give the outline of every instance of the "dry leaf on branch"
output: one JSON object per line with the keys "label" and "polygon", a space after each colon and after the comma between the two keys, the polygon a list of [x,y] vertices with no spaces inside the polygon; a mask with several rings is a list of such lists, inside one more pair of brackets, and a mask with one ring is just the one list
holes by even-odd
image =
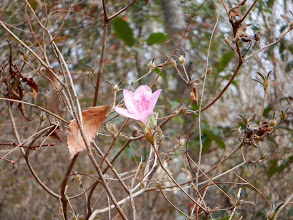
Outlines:
{"label": "dry leaf on branch", "polygon": [[[65,98],[61,97],[62,85],[48,69],[46,69],[44,73],[50,80],[51,81],[49,90],[47,91],[45,96],[46,98],[47,108],[51,111],[55,113],[60,116],[60,117],[65,118],[67,113],[67,110],[63,101],[64,99]],[[56,76],[62,81],[62,75],[56,70],[52,68],[51,70],[54,72],[55,72]],[[65,129],[64,128],[64,124],[65,123],[61,122],[60,123],[61,130]]]}
{"label": "dry leaf on branch", "polygon": [[245,41],[245,39],[250,39],[249,35],[246,33],[247,29],[247,27],[251,25],[252,24],[241,24],[237,30],[237,31],[235,35],[234,41],[238,41],[239,39],[243,39],[241,40]]}
{"label": "dry leaf on branch", "polygon": [[190,92],[190,98],[192,102],[196,105],[200,104],[198,102],[198,93],[197,89],[193,86]]}
{"label": "dry leaf on branch", "polygon": [[[85,135],[86,138],[88,143],[90,143],[98,132],[102,124],[106,117],[106,114],[109,108],[109,106],[98,106],[96,107],[90,107],[89,109],[82,112],[83,127]],[[86,147],[76,120],[75,119],[70,122],[67,132],[68,133],[67,142],[70,155],[71,159],[76,154],[86,149]]]}
{"label": "dry leaf on branch", "polygon": [[245,0],[241,2],[234,7],[229,11],[229,16],[236,17],[236,16],[240,16],[240,8],[244,5],[247,0]]}
{"label": "dry leaf on branch", "polygon": [[286,23],[290,23],[291,21],[288,15],[284,14],[281,14],[281,17],[286,21],[288,22]]}

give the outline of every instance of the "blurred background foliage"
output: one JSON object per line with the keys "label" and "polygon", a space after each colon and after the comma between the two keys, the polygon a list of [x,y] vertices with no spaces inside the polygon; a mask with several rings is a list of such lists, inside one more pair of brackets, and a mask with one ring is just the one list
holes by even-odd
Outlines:
{"label": "blurred background foliage", "polygon": [[[149,72],[147,65],[154,57],[155,64],[163,64],[174,50],[188,23],[189,27],[182,44],[175,56],[185,54],[188,59],[188,74],[195,79],[201,79],[205,73],[207,53],[210,37],[218,15],[219,21],[211,46],[209,65],[213,69],[206,79],[203,101],[203,106],[219,93],[232,75],[237,62],[233,53],[224,41],[225,37],[232,41],[232,31],[225,12],[220,0],[207,1],[191,20],[191,15],[203,1],[199,0],[177,2],[178,7],[176,11],[164,11],[164,4],[169,1],[149,0],[147,5],[144,1],[138,1],[126,11],[111,21],[108,34],[104,68],[98,105],[110,105],[113,99],[112,88],[106,81],[116,84],[123,79],[120,89],[129,88],[133,90],[140,84],[151,85],[160,70],[156,67],[153,72],[132,86],[131,82]],[[266,73],[273,71],[264,111],[264,120],[269,122],[272,114],[286,107],[292,107],[293,91],[292,81],[293,73],[293,36],[290,32],[284,39],[245,62],[239,74],[222,98],[212,107],[203,113],[201,121],[203,147],[202,169],[207,170],[220,160],[227,151],[231,152],[237,145],[238,135],[237,128],[243,126],[238,118],[238,114],[256,114],[255,126],[259,120],[264,93],[261,86],[251,79],[256,78],[256,72]],[[55,41],[69,66],[83,110],[92,105],[97,71],[101,52],[101,41],[103,33],[103,15],[101,1],[91,0],[78,0],[74,6],[61,31]],[[0,219],[45,219],[60,218],[59,204],[42,190],[32,177],[19,152],[15,151],[9,156],[18,163],[12,165],[0,160]],[[283,202],[292,193],[293,133],[292,117],[286,120],[275,134],[258,144],[266,156],[260,163],[249,163],[237,170],[239,175],[261,191],[268,199],[276,204]],[[253,36],[255,30],[261,30],[261,42],[253,48],[252,52],[278,39],[288,28],[286,21],[281,18],[281,14],[287,14],[292,20],[293,1],[279,0],[264,0],[257,3],[246,22],[252,24],[246,33]],[[176,116],[163,128],[164,140],[161,150],[167,154],[173,148],[173,154],[169,155],[172,161],[168,166],[175,176],[182,174],[183,154],[178,144],[179,138],[189,139],[187,146],[190,156],[197,162],[199,149],[198,116]],[[16,35],[36,52],[40,54],[40,47],[31,32],[31,27],[38,36],[39,44],[44,46],[42,29],[23,0],[2,0],[0,6],[0,18]],[[31,162],[44,182],[57,193],[69,160],[65,138],[62,142],[52,139],[56,146],[44,148],[31,153]],[[177,107],[183,94],[184,82],[179,78],[173,66],[170,64],[163,71],[155,88],[164,89],[156,108],[160,118],[171,114]],[[53,1],[31,0],[30,3],[40,20],[55,36],[72,1],[51,0]],[[136,199],[140,219],[180,219],[171,206],[153,191]],[[10,52],[7,40],[11,44],[13,61],[20,68],[23,63],[21,55],[36,69],[41,70],[40,63],[20,45],[2,28],[0,28],[0,66],[9,60]],[[249,186],[243,186],[242,199],[253,202],[255,206],[245,204],[238,209],[238,216],[243,215],[245,219],[265,219],[269,210],[261,196]],[[120,165],[120,172],[130,170],[142,157],[144,161],[150,147],[143,141],[132,143],[116,163]],[[23,75],[32,77],[38,85],[39,92],[36,100],[30,95],[31,89],[27,87],[23,100],[46,107],[46,93],[49,88],[48,81],[26,64],[22,70]],[[35,109],[25,106],[27,116],[32,121],[27,121],[13,104],[13,109],[22,138],[25,139],[34,133],[40,119]],[[5,101],[0,106],[0,127],[2,143],[11,143],[15,141]],[[112,139],[111,132],[115,132],[125,120],[118,118],[103,127],[98,142],[105,153]],[[207,197],[207,203],[211,206],[226,207],[230,205],[228,200],[211,187]],[[113,14],[129,3],[124,0],[106,0],[108,13]],[[237,154],[218,168],[216,175],[242,162],[241,154]],[[75,168],[75,172],[93,173],[89,159],[79,158]],[[59,64],[49,43],[50,39],[45,35],[47,56],[52,67],[59,70]],[[247,160],[256,161],[260,156],[258,150],[252,146],[244,150]],[[85,210],[84,197],[71,201],[75,211],[80,214]],[[279,219],[288,219],[293,217],[292,203],[281,211]],[[182,25],[174,34],[168,25],[169,15],[177,15],[178,19],[170,21]],[[76,180],[71,183],[67,193],[72,195],[82,191],[79,182]],[[230,195],[236,195],[239,186],[233,184],[223,185],[222,189]],[[219,179],[221,181],[240,182],[233,172]],[[132,119],[124,132],[130,136],[136,129],[136,124]],[[121,136],[110,156],[115,154],[126,141],[126,137]],[[216,212],[213,219],[228,219],[229,211]],[[189,207],[186,202],[175,194],[171,198],[180,203],[182,207]],[[108,206],[105,198],[98,200],[100,191],[95,197],[98,206]],[[92,180],[82,176],[83,188],[91,186]],[[194,111],[199,108],[186,96],[185,101]],[[232,8],[238,1],[226,1],[228,8]],[[253,1],[248,1],[242,9],[244,13]],[[12,148],[1,147],[0,156]],[[241,48],[245,51],[249,47],[248,43],[242,43]],[[122,99],[122,92],[118,92],[118,100]],[[113,189],[120,189],[113,182]]]}

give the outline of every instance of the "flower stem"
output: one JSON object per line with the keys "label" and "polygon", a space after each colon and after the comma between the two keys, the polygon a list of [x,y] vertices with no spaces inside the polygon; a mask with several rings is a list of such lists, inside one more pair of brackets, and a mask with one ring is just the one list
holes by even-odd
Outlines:
{"label": "flower stem", "polygon": [[265,89],[264,97],[262,105],[262,109],[259,122],[259,128],[261,125],[261,123],[264,110],[264,106],[265,104],[267,91]]}

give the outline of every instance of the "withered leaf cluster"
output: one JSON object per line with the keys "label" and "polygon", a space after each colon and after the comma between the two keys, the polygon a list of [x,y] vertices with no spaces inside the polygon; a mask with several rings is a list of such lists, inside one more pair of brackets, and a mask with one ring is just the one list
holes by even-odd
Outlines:
{"label": "withered leaf cluster", "polygon": [[244,141],[244,145],[248,146],[252,145],[256,146],[256,142],[262,141],[264,140],[267,135],[268,137],[270,130],[271,132],[273,128],[266,122],[262,122],[261,126],[257,128],[253,128],[249,127],[247,128]]}
{"label": "withered leaf cluster", "polygon": [[[6,62],[1,66],[0,73],[1,80],[0,83],[1,92],[4,96],[5,97],[10,99],[22,101],[26,93],[25,86],[27,86],[31,88],[33,93],[29,92],[27,93],[31,94],[36,100],[38,92],[38,87],[32,77],[26,76],[22,74],[23,66],[20,68],[16,65],[13,63],[11,47],[9,43],[11,53],[10,54],[8,61]],[[18,108],[24,117],[28,120],[29,120],[26,115],[25,113],[25,109],[23,103],[18,103]],[[13,105],[13,102],[10,102],[11,105]]]}

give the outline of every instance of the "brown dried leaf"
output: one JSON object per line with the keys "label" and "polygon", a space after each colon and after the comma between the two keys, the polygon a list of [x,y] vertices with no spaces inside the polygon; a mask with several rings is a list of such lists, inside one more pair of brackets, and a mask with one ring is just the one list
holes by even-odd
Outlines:
{"label": "brown dried leaf", "polygon": [[[51,111],[55,113],[61,117],[65,119],[67,111],[61,97],[62,86],[51,72],[47,69],[46,70],[46,74],[49,78],[51,81],[50,88],[47,92],[45,96],[46,96],[47,104],[47,108]],[[55,72],[58,72],[54,69],[51,70],[56,73],[56,75],[61,81],[62,79],[62,75]],[[60,125],[63,130],[64,126],[63,122],[62,121]]]}
{"label": "brown dried leaf", "polygon": [[240,16],[240,8],[244,5],[247,0],[245,0],[241,2],[231,9],[230,8],[229,15],[229,16],[236,17],[236,16]]}
{"label": "brown dried leaf", "polygon": [[197,105],[198,105],[198,92],[196,88],[194,86],[190,92],[190,98],[193,103]]}
{"label": "brown dried leaf", "polygon": [[241,25],[237,30],[235,37],[236,40],[243,38],[249,38],[249,36],[250,35],[246,34],[247,26],[249,25],[245,24],[241,24]]}
{"label": "brown dried leaf", "polygon": [[[51,135],[49,136],[53,139],[58,139],[61,143],[63,139],[61,131],[59,126],[56,125],[56,126],[51,128],[47,133],[45,136]],[[55,127],[57,126],[57,128]]]}
{"label": "brown dried leaf", "polygon": [[30,119],[26,116],[25,107],[24,109],[24,104],[23,103],[19,103],[18,106],[18,108],[26,120],[31,121],[31,119]]}
{"label": "brown dried leaf", "polygon": [[233,8],[229,11],[229,15],[233,17],[240,16],[240,8],[239,7],[235,7]]}
{"label": "brown dried leaf", "polygon": [[291,21],[288,15],[284,14],[281,14],[281,17],[286,21],[288,22],[286,23],[290,23]]}
{"label": "brown dried leaf", "polygon": [[31,78],[25,77],[22,78],[23,82],[25,82],[33,91],[33,96],[35,100],[36,100],[38,92],[38,87],[36,83],[35,82],[31,76]]}
{"label": "brown dried leaf", "polygon": [[[8,97],[11,99],[19,100],[22,101],[24,95],[23,94],[23,88],[21,87],[17,87],[16,90],[12,89],[11,91],[11,95]],[[25,108],[23,103],[19,103],[17,106],[21,113],[24,117],[26,120],[31,121],[31,119],[29,119],[26,115]],[[14,102],[11,102],[11,106],[13,103]]]}
{"label": "brown dried leaf", "polygon": [[[106,114],[109,108],[109,106],[98,106],[96,107],[90,107],[89,109],[82,112],[83,127],[86,139],[89,144],[93,139],[97,133],[106,117]],[[68,134],[68,140],[67,142],[70,155],[71,159],[76,154],[86,149],[86,146],[84,142],[76,120],[75,119],[70,122],[67,132]]]}
{"label": "brown dried leaf", "polygon": [[61,143],[63,139],[62,134],[59,127],[53,132],[52,136],[53,138],[57,138]]}
{"label": "brown dried leaf", "polygon": [[261,36],[261,32],[260,31],[256,31],[255,34],[255,41],[259,41]]}

